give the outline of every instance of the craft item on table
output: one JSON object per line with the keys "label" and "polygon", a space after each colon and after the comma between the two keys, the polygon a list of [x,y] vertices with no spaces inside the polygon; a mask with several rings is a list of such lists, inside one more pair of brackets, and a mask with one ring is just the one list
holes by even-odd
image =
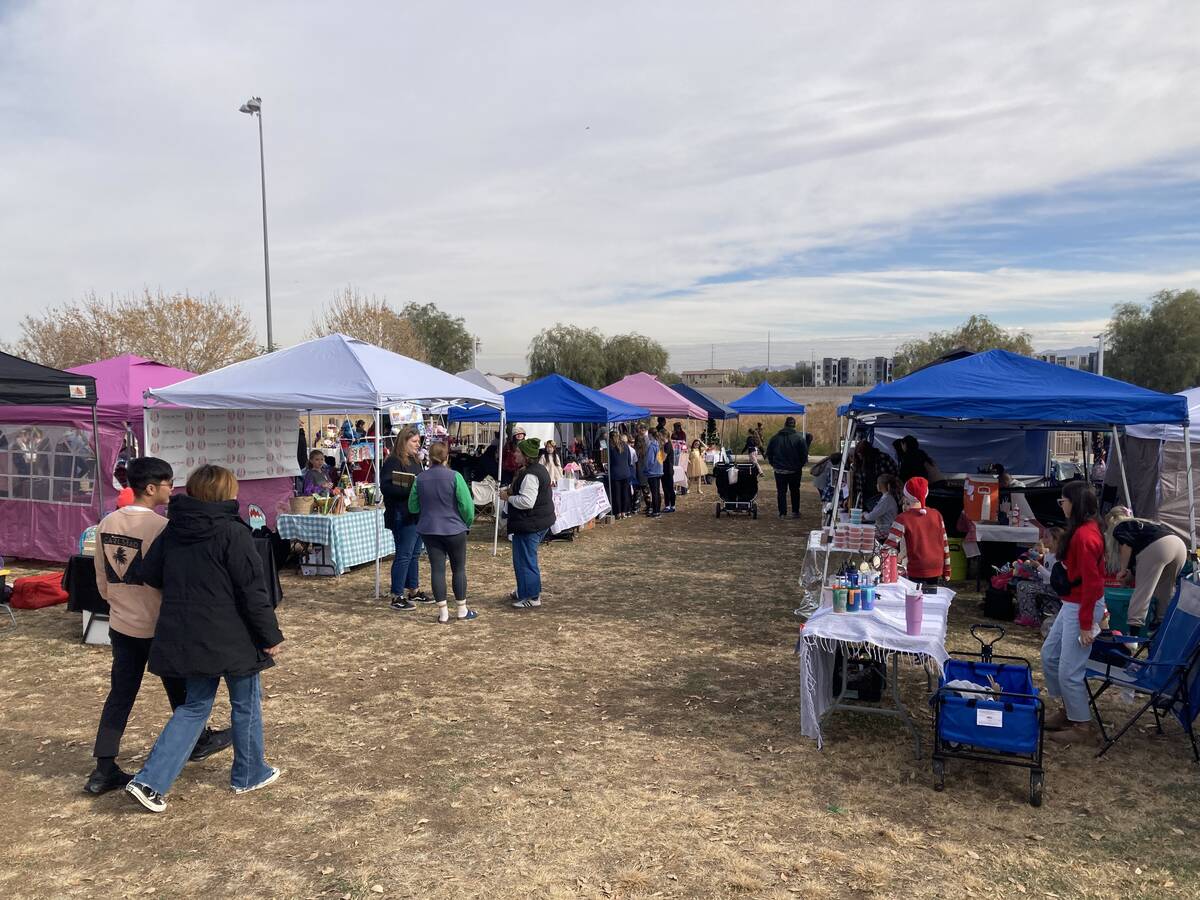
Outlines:
{"label": "craft item on table", "polygon": [[919,590],[906,592],[905,600],[906,618],[906,634],[914,636],[921,634],[924,611],[923,593]]}
{"label": "craft item on table", "polygon": [[855,524],[838,522],[833,528],[833,549],[842,551],[855,552],[871,552],[875,546],[876,533],[873,524]]}
{"label": "craft item on table", "polygon": [[897,583],[898,579],[898,553],[894,550],[889,550],[884,553],[882,561],[883,566],[882,573],[882,583],[891,584]]}

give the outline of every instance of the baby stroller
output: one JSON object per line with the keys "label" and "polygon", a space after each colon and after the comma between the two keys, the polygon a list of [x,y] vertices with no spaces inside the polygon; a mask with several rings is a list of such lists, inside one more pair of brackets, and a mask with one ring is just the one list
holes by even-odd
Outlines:
{"label": "baby stroller", "polygon": [[719,499],[716,505],[716,517],[720,517],[723,512],[748,512],[752,518],[757,519],[758,509],[756,500],[758,488],[758,467],[752,464],[740,464],[717,463],[712,470],[716,481]]}
{"label": "baby stroller", "polygon": [[[930,701],[934,708],[934,744],[932,758],[935,791],[943,791],[945,783],[945,760],[955,758],[1030,768],[1029,803],[1036,807],[1042,804],[1044,770],[1042,765],[1044,706],[1033,683],[1030,662],[1017,657],[993,656],[992,647],[1006,635],[1003,627],[977,624],[970,631],[982,647],[975,659],[948,659],[938,688]],[[976,633],[984,630],[998,631],[1000,635],[987,642]],[[956,681],[973,683],[978,689],[947,684]]]}

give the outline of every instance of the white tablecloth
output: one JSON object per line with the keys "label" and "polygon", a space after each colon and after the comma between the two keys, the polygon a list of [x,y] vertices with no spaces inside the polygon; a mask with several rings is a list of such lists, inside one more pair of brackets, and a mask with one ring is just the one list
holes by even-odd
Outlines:
{"label": "white tablecloth", "polygon": [[612,510],[604,485],[598,482],[587,482],[572,490],[560,490],[556,488],[553,492],[556,519],[551,528],[552,533],[557,534],[569,528],[581,526],[594,519],[607,514]]}
{"label": "white tablecloth", "polygon": [[1040,534],[1039,529],[1034,525],[1013,526],[990,523],[974,523],[974,537],[976,541],[1001,542],[1032,545],[1036,543]]}
{"label": "white tablecloth", "polygon": [[904,593],[917,587],[902,578],[899,584],[878,585],[874,611],[836,614],[826,600],[803,627],[797,649],[800,663],[801,731],[804,736],[815,739],[822,746],[820,719],[833,703],[832,680],[835,644],[842,643],[857,651],[865,651],[881,658],[891,651],[933,660],[940,671],[948,656],[945,647],[948,611],[955,593],[941,586],[937,594],[924,596],[922,630],[920,635],[907,635]]}

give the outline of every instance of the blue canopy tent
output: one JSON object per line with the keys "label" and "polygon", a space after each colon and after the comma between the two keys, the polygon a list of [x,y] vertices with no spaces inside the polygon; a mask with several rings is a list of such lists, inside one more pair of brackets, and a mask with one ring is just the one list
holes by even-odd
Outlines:
{"label": "blue canopy tent", "polygon": [[[924,427],[931,428],[987,426],[1040,431],[1112,431],[1118,459],[1124,476],[1118,430],[1125,426],[1143,424],[1188,425],[1189,418],[1187,398],[1156,392],[1127,383],[1000,350],[991,350],[920,370],[891,383],[881,384],[852,398],[838,413],[849,418],[837,488],[839,495],[855,427]],[[1193,549],[1196,543],[1194,504],[1189,514]],[[1189,445],[1188,490],[1193,492]],[[1187,427],[1183,429],[1185,443],[1189,443]]]}
{"label": "blue canopy tent", "polygon": [[[650,414],[648,409],[630,404],[556,374],[552,374],[504,393],[505,417],[512,422],[548,423],[553,422],[605,423],[629,421],[647,418]],[[490,407],[479,405],[468,407],[451,409],[449,415],[450,422],[499,422],[500,418],[498,411]]]}
{"label": "blue canopy tent", "polygon": [[[504,396],[505,416],[512,422],[543,423],[573,422],[599,424],[638,420],[651,416],[648,409],[630,404],[556,374],[552,374],[506,392]],[[495,410],[482,406],[451,409],[449,416],[450,422],[495,422],[500,420]],[[607,467],[609,475],[609,493],[611,498],[611,467]]]}
{"label": "blue canopy tent", "polygon": [[792,400],[784,395],[769,383],[764,381],[747,394],[728,405],[740,415],[751,414],[776,415],[805,415],[804,405]]}
{"label": "blue canopy tent", "polygon": [[739,417],[738,412],[729,406],[714,399],[697,389],[682,383],[671,384],[670,388],[705,410],[708,417],[717,420],[725,420]]}

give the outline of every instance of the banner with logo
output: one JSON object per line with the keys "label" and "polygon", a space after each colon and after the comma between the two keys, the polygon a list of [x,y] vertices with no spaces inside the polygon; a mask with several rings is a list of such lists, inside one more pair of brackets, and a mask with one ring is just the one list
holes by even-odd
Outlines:
{"label": "banner with logo", "polygon": [[247,480],[294,476],[298,474],[296,450],[299,438],[299,413],[294,411],[147,409],[145,419],[147,453],[169,462],[175,471],[175,486],[183,486],[190,472],[200,465],[215,464],[231,469],[239,480]]}

